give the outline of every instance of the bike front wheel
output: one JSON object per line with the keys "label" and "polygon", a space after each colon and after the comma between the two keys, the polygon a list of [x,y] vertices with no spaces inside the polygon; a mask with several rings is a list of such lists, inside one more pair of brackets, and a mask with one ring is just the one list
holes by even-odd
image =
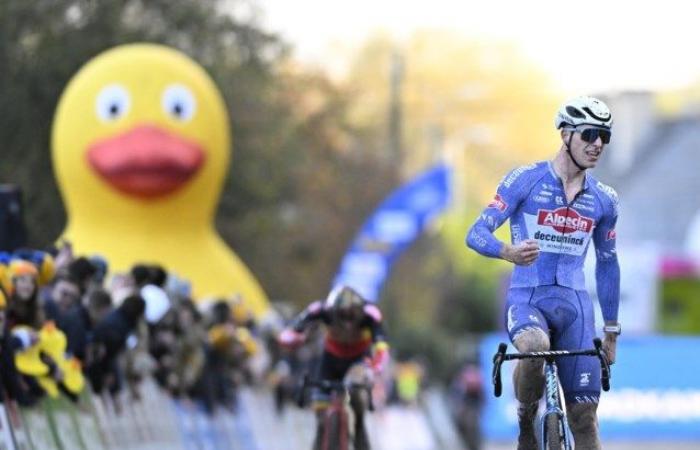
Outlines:
{"label": "bike front wheel", "polygon": [[322,450],[349,450],[352,437],[349,427],[347,415],[345,412],[337,411],[329,411],[326,418],[325,431],[322,441]]}
{"label": "bike front wheel", "polygon": [[546,439],[546,445],[544,446],[545,450],[566,450],[565,431],[563,422],[557,414],[549,414],[545,419],[545,430],[543,438]]}

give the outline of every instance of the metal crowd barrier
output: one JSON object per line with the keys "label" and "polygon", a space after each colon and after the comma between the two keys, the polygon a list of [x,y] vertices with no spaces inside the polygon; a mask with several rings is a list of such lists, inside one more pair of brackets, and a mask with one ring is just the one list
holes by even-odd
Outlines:
{"label": "metal crowd barrier", "polygon": [[[267,389],[246,388],[239,392],[239,400],[235,411],[221,408],[213,415],[207,414],[202,406],[196,402],[175,400],[158,388],[152,380],[145,380],[140,386],[138,398],[125,392],[113,399],[110,395],[98,396],[86,391],[77,405],[66,399],[45,399],[33,408],[22,408],[13,403],[0,404],[0,450],[237,450],[304,450],[310,448],[315,429],[314,413],[290,405],[279,416],[275,411],[272,395]],[[450,421],[435,421],[434,409],[442,408],[433,397],[424,407],[389,407],[380,409],[366,418],[370,439],[377,450],[430,450],[459,448],[455,445],[453,432],[445,433]]]}

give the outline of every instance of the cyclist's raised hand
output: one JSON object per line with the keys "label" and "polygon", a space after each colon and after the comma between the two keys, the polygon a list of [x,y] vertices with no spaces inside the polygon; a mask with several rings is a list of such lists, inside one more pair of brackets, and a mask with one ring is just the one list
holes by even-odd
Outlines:
{"label": "cyclist's raised hand", "polygon": [[279,334],[278,339],[279,344],[284,347],[291,349],[295,348],[299,346],[305,342],[305,335],[290,328],[286,328]]}
{"label": "cyclist's raised hand", "polygon": [[346,373],[344,378],[344,382],[353,385],[361,385],[370,386],[374,385],[378,373],[376,373],[369,363],[369,357],[366,357],[361,363],[353,364]]}
{"label": "cyclist's raised hand", "polygon": [[382,341],[378,342],[373,346],[372,355],[366,362],[369,367],[377,374],[381,374],[387,366],[389,359],[389,354],[388,345]]}
{"label": "cyclist's raised hand", "polygon": [[535,262],[539,255],[539,244],[534,239],[528,239],[514,245],[506,243],[503,246],[500,257],[517,265],[528,266]]}
{"label": "cyclist's raised hand", "polygon": [[605,335],[602,343],[602,347],[606,354],[607,355],[609,364],[614,364],[616,357],[616,347],[617,335],[612,333],[605,333]]}

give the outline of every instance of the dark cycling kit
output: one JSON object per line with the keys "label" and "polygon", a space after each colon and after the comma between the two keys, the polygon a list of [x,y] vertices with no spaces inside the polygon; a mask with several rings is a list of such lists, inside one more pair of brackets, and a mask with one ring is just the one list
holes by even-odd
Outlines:
{"label": "dark cycling kit", "polygon": [[[313,322],[321,322],[326,325],[327,331],[324,343],[324,349],[316,375],[317,380],[341,381],[350,367],[363,361],[372,355],[372,348],[383,345],[387,346],[382,323],[382,315],[377,306],[371,303],[366,303],[361,306],[361,313],[354,325],[349,329],[338,323],[331,311],[324,306],[323,302],[319,301],[311,303],[294,321],[291,327],[297,332],[304,332]],[[313,397],[316,402],[327,400],[328,394],[315,390]]]}

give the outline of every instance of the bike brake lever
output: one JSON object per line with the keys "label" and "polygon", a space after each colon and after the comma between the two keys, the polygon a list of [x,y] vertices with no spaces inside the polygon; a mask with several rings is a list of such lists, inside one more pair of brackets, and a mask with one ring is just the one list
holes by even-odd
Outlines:
{"label": "bike brake lever", "polygon": [[492,377],[492,381],[494,385],[494,394],[496,397],[500,397],[502,393],[502,388],[501,373],[500,371],[504,356],[507,348],[507,344],[503,343],[499,344],[498,352],[494,356],[493,360],[494,366]]}
{"label": "bike brake lever", "polygon": [[601,365],[601,383],[602,389],[606,392],[610,390],[610,364],[605,351],[602,347],[602,343],[600,338],[596,337],[593,341],[594,345],[599,357]]}
{"label": "bike brake lever", "polygon": [[596,350],[599,352],[602,350],[602,342],[600,338],[596,337],[593,340],[594,345]]}

